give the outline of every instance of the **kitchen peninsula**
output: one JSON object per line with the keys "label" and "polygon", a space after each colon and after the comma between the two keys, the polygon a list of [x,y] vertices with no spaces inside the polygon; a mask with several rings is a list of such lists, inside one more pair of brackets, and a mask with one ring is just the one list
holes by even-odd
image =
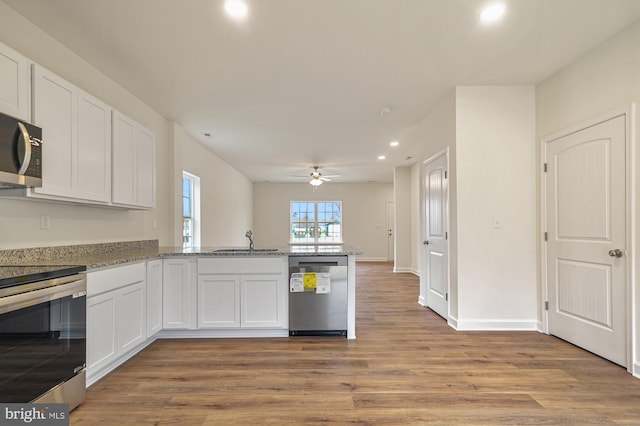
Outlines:
{"label": "kitchen peninsula", "polygon": [[289,337],[289,275],[288,262],[290,256],[346,256],[348,268],[347,291],[347,339],[355,339],[355,257],[362,254],[358,249],[346,246],[298,246],[280,249],[254,249],[215,247],[188,249],[177,247],[158,247],[157,240],[4,250],[0,250],[0,265],[86,265],[87,271],[87,386],[95,382],[158,338],[234,338]]}

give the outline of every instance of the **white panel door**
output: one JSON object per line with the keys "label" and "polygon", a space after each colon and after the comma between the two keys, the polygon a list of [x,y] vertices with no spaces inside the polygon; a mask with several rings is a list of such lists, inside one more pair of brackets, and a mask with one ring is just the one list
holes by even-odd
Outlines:
{"label": "white panel door", "polygon": [[140,282],[128,286],[120,290],[116,302],[118,354],[124,354],[146,340],[146,305],[145,282]]}
{"label": "white panel door", "polygon": [[387,201],[387,218],[388,240],[388,249],[387,260],[391,261],[395,261],[395,207],[393,201]]}
{"label": "white panel door", "polygon": [[210,274],[212,275],[199,275],[198,280],[198,328],[235,328],[240,327],[240,275],[235,275]]}
{"label": "white panel door", "polygon": [[626,233],[625,116],[623,115],[546,143],[547,173],[546,177],[547,259],[548,321],[550,333],[619,364],[627,366],[626,334]]}
{"label": "white panel door", "polygon": [[30,106],[30,76],[29,63],[28,59],[7,46],[0,44],[0,111],[11,116],[30,122],[31,115]]}
{"label": "white panel door", "polygon": [[117,357],[116,334],[116,304],[117,292],[108,292],[96,296],[87,298],[87,370],[90,375],[94,372],[99,370],[113,361]]}
{"label": "white panel door", "polygon": [[424,169],[424,212],[425,234],[423,244],[423,252],[425,269],[426,289],[426,306],[448,320],[448,302],[449,280],[447,213],[448,206],[447,161],[445,154],[425,164]]}
{"label": "white panel door", "polygon": [[147,337],[151,337],[157,333],[162,329],[162,282],[163,278],[162,273],[162,260],[158,259],[147,262],[147,274],[146,278],[147,290]]}
{"label": "white panel door", "polygon": [[284,283],[280,274],[264,274],[260,275],[241,275],[241,327],[281,327],[284,323],[283,295]]}
{"label": "white panel door", "polygon": [[135,131],[135,137],[136,151],[135,155],[136,167],[137,197],[137,205],[145,207],[155,207],[156,203],[156,184],[155,137],[154,133],[147,129],[138,126]]}
{"label": "white panel door", "polygon": [[135,131],[136,123],[132,120],[116,111],[113,111],[112,134],[112,201],[118,204],[137,205],[137,182],[135,172]]}
{"label": "white panel door", "polygon": [[76,140],[77,118],[77,106],[76,87],[45,69],[34,65],[34,120],[36,125],[42,128],[43,145],[42,150],[42,187],[33,189],[38,193],[70,197],[75,197],[76,168],[77,160]]}
{"label": "white panel door", "polygon": [[111,109],[107,104],[84,92],[78,90],[78,152],[77,167],[78,171],[77,196],[83,199],[96,201],[107,202],[111,200]]}

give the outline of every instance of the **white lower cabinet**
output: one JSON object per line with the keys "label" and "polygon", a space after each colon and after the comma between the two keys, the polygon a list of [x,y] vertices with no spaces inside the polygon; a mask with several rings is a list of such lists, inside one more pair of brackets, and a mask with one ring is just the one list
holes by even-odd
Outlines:
{"label": "white lower cabinet", "polygon": [[268,258],[231,257],[227,258],[198,258],[198,328],[286,328],[289,323],[285,320],[286,314],[285,286],[286,266],[286,257]]}
{"label": "white lower cabinet", "polygon": [[163,264],[161,259],[156,259],[147,262],[147,298],[146,302],[147,306],[147,338],[151,337],[158,333],[163,327],[162,313],[163,303],[162,293],[163,289]]}
{"label": "white lower cabinet", "polygon": [[135,348],[139,348],[147,339],[146,324],[147,315],[146,308],[146,268],[145,263],[139,263],[87,273],[87,383],[91,384],[119,365],[135,353]]}
{"label": "white lower cabinet", "polygon": [[196,259],[192,258],[168,258],[163,260],[163,283],[162,292],[163,305],[162,313],[164,329],[192,329],[196,327]]}

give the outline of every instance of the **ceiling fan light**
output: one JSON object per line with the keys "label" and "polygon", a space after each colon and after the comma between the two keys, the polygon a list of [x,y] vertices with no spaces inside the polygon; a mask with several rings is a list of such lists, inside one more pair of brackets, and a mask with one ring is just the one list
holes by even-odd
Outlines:
{"label": "ceiling fan light", "polygon": [[314,186],[318,186],[322,184],[323,183],[321,179],[318,177],[319,178],[313,177],[309,182],[310,184]]}

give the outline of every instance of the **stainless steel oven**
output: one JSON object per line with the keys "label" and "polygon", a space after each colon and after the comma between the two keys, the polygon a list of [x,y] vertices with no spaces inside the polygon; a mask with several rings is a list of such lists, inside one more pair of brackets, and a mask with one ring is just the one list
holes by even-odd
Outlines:
{"label": "stainless steel oven", "polygon": [[0,275],[9,276],[0,290],[0,403],[68,403],[70,411],[85,399],[86,335],[86,277],[75,268],[67,268],[67,273],[71,270],[72,275],[43,279],[62,268],[36,268],[28,274],[23,272],[25,267],[14,267],[4,266]]}

